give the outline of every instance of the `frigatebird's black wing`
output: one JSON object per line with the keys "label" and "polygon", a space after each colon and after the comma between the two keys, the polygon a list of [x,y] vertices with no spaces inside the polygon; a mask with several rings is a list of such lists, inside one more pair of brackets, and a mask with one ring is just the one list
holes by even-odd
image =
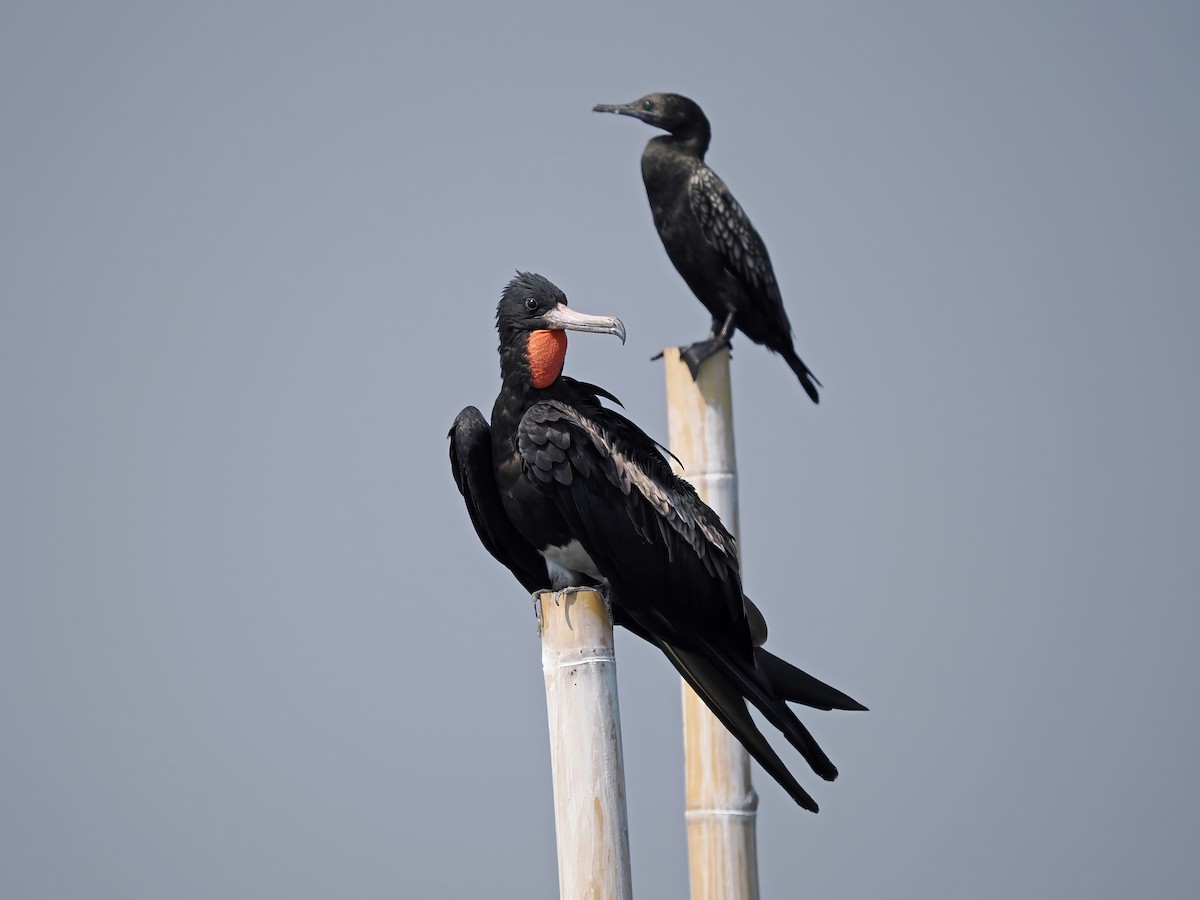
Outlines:
{"label": "frigatebird's black wing", "polygon": [[692,487],[674,474],[649,437],[621,414],[588,402],[586,412],[560,400],[544,400],[532,405],[523,416],[517,433],[525,474],[542,488],[544,497],[556,507],[595,563],[610,581],[636,582],[638,595],[656,597],[655,603],[668,618],[676,613],[688,622],[707,621],[744,634],[749,647],[749,628],[742,598],[735,542],[713,511],[701,502]]}
{"label": "frigatebird's black wing", "polygon": [[509,569],[528,592],[533,593],[549,586],[549,580],[544,561],[539,553],[517,533],[503,509],[495,480],[491,442],[490,427],[478,409],[470,405],[460,412],[448,434],[450,440],[449,457],[455,482],[464,499],[470,518],[481,542],[491,555]]}
{"label": "frigatebird's black wing", "polygon": [[756,305],[760,314],[769,316],[775,329],[782,335],[791,336],[790,325],[783,310],[782,299],[765,244],[738,202],[721,179],[707,165],[700,165],[689,179],[687,189],[690,206],[708,243],[721,255],[724,266],[743,285],[750,297],[759,301]]}

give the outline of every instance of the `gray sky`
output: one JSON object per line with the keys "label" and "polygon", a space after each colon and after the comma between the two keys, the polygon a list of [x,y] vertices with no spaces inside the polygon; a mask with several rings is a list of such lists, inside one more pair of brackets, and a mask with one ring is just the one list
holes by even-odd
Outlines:
{"label": "gray sky", "polygon": [[[833,785],[799,771],[823,808],[808,816],[758,771],[763,897],[1194,897],[1200,890],[1195,834],[1200,744],[1193,645],[1198,626],[1200,234],[1200,10],[1184,3],[592,4],[516,2],[415,11],[407,4],[6,3],[0,13],[0,890],[3,898],[548,897],[557,891],[544,706],[535,622],[523,591],[478,545],[447,470],[445,430],[465,403],[489,410],[498,388],[494,304],[516,267],[545,273],[584,311],[622,316],[630,341],[573,337],[567,373],[606,385],[651,434],[666,436],[659,347],[702,337],[708,318],[671,267],[653,231],[637,164],[649,127],[589,110],[659,89],[696,98],[714,123],[710,158],[766,237],[803,356],[827,387],[814,409],[779,358],[736,340],[734,370],[746,590],[768,614],[774,649],[871,706],[870,714],[804,716],[843,774]],[[640,897],[686,896],[677,679],[665,661],[627,635],[618,642],[635,887]]]}

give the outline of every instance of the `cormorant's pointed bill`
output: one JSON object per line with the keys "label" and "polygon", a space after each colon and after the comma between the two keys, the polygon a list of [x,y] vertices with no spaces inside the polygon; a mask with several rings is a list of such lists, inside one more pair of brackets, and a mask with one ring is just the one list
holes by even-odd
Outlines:
{"label": "cormorant's pointed bill", "polygon": [[[647,100],[639,100],[624,104],[598,104],[593,107],[593,112],[605,112],[631,116],[639,119],[650,124],[656,124],[662,117],[662,109],[659,105]],[[651,103],[650,107],[646,107],[647,102]]]}
{"label": "cormorant's pointed bill", "polygon": [[577,312],[563,303],[559,303],[542,316],[540,322],[543,328],[557,330],[571,330],[584,332],[613,334],[619,337],[624,344],[626,337],[625,327],[619,318],[611,316],[596,316]]}

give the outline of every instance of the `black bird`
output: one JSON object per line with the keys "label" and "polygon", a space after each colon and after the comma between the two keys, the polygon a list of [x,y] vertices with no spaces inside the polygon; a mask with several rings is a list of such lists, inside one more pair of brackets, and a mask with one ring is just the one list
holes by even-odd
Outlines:
{"label": "black bird", "polygon": [[699,105],[685,96],[667,93],[653,93],[627,104],[598,104],[593,111],[630,115],[669,133],[650,139],[642,155],[641,168],[655,225],[671,261],[697,298],[713,315],[710,337],[680,350],[695,379],[702,361],[729,344],[735,326],[753,341],[783,356],[814,403],[818,403],[818,381],[794,350],[790,325],[765,244],[728,188],[703,160],[711,139],[710,125]]}
{"label": "black bird", "polygon": [[474,406],[463,409],[449,432],[451,469],[481,542],[530,592],[584,585],[601,586],[610,602],[614,621],[659,648],[729,730],[802,807],[816,812],[817,806],[772,749],[749,714],[747,700],[786,737],[820,776],[831,781],[838,772],[785,702],[789,701],[821,709],[863,710],[864,706],[763,649],[767,628],[759,610],[742,594],[735,540],[689,484],[675,475],[653,440],[624,416],[602,405],[601,397],[619,404],[606,390],[562,375],[567,329],[616,334],[624,341],[624,327],[617,318],[585,315],[570,310],[564,293],[540,275],[520,273],[507,285],[497,310],[502,387],[488,424]]}

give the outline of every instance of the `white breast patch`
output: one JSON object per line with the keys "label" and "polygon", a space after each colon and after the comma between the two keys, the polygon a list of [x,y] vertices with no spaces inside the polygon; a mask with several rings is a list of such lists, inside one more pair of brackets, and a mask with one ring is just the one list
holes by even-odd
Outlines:
{"label": "white breast patch", "polygon": [[563,546],[551,546],[541,552],[546,561],[547,567],[553,586],[556,590],[569,586],[578,586],[582,583],[594,583],[606,580],[582,546],[576,539]]}

